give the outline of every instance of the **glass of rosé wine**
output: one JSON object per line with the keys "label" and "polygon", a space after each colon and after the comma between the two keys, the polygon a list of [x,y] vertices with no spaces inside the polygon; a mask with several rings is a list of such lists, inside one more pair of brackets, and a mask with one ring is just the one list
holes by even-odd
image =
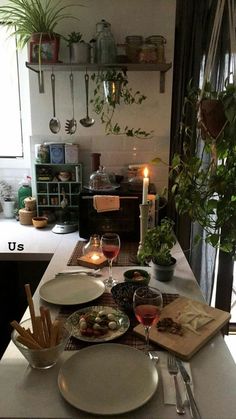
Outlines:
{"label": "glass of ros\u00e9 wine", "polygon": [[104,282],[105,286],[109,288],[110,288],[117,284],[117,281],[113,279],[112,270],[112,265],[113,261],[117,256],[119,254],[120,248],[120,238],[118,234],[114,233],[106,233],[102,235],[101,240],[101,248],[104,255],[107,259],[109,264],[109,276]]}
{"label": "glass of ros\u00e9 wine", "polygon": [[144,326],[145,334],[145,351],[148,356],[149,354],[149,335],[151,326],[156,325],[159,320],[161,312],[163,305],[163,300],[161,291],[153,287],[146,286],[144,287],[140,287],[135,290],[133,298],[133,306],[135,315],[138,321]]}

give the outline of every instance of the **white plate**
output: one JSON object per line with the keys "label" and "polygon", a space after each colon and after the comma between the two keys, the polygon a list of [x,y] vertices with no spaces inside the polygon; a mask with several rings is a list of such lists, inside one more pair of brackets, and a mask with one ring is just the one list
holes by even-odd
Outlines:
{"label": "white plate", "polygon": [[[117,338],[122,335],[129,329],[130,323],[128,316],[122,312],[118,310],[111,307],[105,306],[92,306],[84,308],[78,310],[68,317],[66,324],[68,324],[71,331],[72,336],[86,342],[96,343],[109,341]],[[109,330],[107,334],[99,337],[89,337],[85,336],[80,333],[79,324],[79,320],[81,315],[92,310],[100,311],[103,310],[106,314],[111,313],[116,315],[120,327],[116,330]]]}
{"label": "white plate", "polygon": [[81,274],[75,275],[69,276],[70,275],[60,277],[49,281],[43,284],[39,290],[40,297],[46,301],[50,303],[62,305],[72,305],[86,303],[94,300],[103,294],[105,287],[104,283],[102,281],[90,276]]}
{"label": "white plate", "polygon": [[67,402],[79,409],[94,414],[106,415],[115,414],[120,414],[131,411],[143,405],[152,397],[156,390],[158,383],[158,375],[157,370],[153,362],[141,351],[126,345],[111,343],[103,343],[105,344],[94,345],[81,350],[68,359],[62,366],[59,372],[58,379],[58,384],[60,392]]}

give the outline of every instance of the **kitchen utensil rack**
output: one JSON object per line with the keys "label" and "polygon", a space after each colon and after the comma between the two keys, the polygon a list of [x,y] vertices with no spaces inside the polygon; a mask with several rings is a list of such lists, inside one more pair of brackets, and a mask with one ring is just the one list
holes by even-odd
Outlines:
{"label": "kitchen utensil rack", "polygon": [[26,67],[38,74],[39,82],[39,92],[42,93],[44,92],[43,79],[43,71],[49,71],[53,72],[58,71],[96,71],[110,69],[114,68],[122,70],[126,72],[129,71],[153,71],[160,72],[160,85],[159,89],[160,93],[165,93],[165,73],[172,67],[172,63],[157,63],[153,64],[145,63],[119,63],[103,64],[89,63],[83,64],[61,63],[57,63],[43,64],[39,67],[40,65],[26,62]]}

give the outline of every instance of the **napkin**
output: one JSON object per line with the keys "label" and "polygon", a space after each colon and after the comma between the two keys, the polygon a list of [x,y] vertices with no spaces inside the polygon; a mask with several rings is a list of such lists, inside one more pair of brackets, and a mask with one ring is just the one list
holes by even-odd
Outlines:
{"label": "napkin", "polygon": [[[167,404],[175,405],[176,403],[176,395],[175,390],[174,377],[169,374],[167,364],[167,355],[162,354],[160,357],[159,365],[160,363],[161,372],[163,387],[164,403]],[[187,397],[186,388],[180,372],[177,374],[177,378],[182,399],[183,403],[184,403],[188,400]],[[190,364],[186,362],[182,362],[188,372],[191,379],[191,386],[193,392],[192,378]]]}
{"label": "napkin", "polygon": [[120,198],[119,196],[103,195],[94,195],[93,200],[93,205],[97,212],[102,212],[119,210],[120,208]]}

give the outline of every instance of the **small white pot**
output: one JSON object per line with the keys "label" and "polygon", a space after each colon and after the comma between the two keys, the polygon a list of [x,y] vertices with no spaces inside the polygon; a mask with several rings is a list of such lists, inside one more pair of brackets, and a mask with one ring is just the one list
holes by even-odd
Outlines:
{"label": "small white pot", "polygon": [[89,63],[90,51],[90,45],[84,42],[80,42],[78,43],[72,43],[70,46],[70,59],[71,63]]}

